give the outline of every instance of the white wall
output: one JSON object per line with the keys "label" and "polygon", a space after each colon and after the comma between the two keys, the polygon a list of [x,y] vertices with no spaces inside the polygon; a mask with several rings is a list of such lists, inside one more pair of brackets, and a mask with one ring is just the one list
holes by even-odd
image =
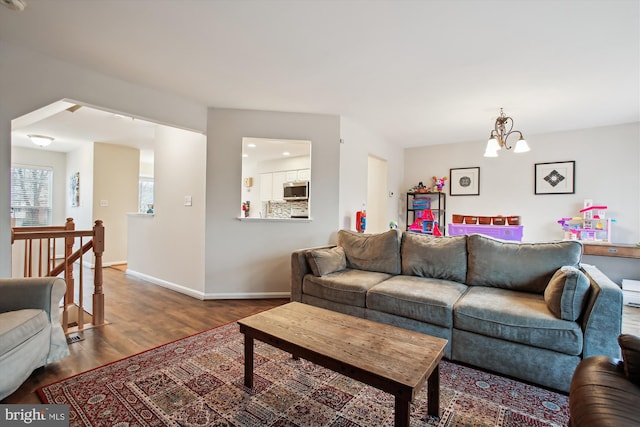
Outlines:
{"label": "white wall", "polygon": [[138,192],[140,161],[140,153],[138,149],[114,144],[95,143],[93,170],[94,177],[93,196],[93,218],[102,220],[105,226],[105,249],[103,257],[103,266],[127,263],[127,229],[128,225],[127,212],[137,212],[138,204]]}
{"label": "white wall", "polygon": [[66,221],[66,209],[65,207],[66,193],[68,187],[66,176],[66,153],[55,152],[38,149],[32,149],[17,147],[13,147],[11,151],[11,161],[12,165],[23,166],[42,166],[51,168],[53,170],[52,215],[52,225],[64,225]]}
{"label": "white wall", "polygon": [[343,142],[340,147],[340,202],[338,223],[337,228],[356,230],[355,216],[367,199],[368,163],[368,157],[371,155],[387,161],[387,189],[395,194],[389,198],[387,208],[388,222],[392,220],[399,221],[401,213],[399,209],[401,200],[403,196],[403,185],[404,155],[403,150],[349,118],[341,117],[341,137]]}
{"label": "white wall", "polygon": [[[67,153],[67,166],[65,179],[67,191],[65,199],[66,217],[73,218],[76,230],[90,230],[94,225],[93,204],[94,186],[94,143],[88,143],[71,152]],[[75,172],[79,172],[79,206],[71,206],[71,198],[70,183],[71,177]],[[109,227],[106,222],[104,227]]]}
{"label": "white wall", "polygon": [[[206,141],[203,134],[163,126],[159,126],[156,133],[154,153],[154,215],[130,215],[128,231],[128,273],[140,276],[152,282],[204,300],[205,209]],[[185,206],[184,196],[191,196],[192,206]]]}
{"label": "white wall", "polygon": [[[207,194],[205,276],[206,298],[265,297],[280,297],[290,295],[290,254],[295,249],[327,244],[335,230],[338,213],[339,150],[340,126],[338,116],[211,108],[208,115],[207,175],[206,190]],[[311,166],[313,189],[312,219],[308,221],[301,220],[287,221],[250,219],[242,221],[238,219],[241,203],[240,191],[242,138],[247,136],[283,139],[312,140]]]}
{"label": "white wall", "polygon": [[[405,149],[405,178],[403,187],[408,188],[422,181],[431,183],[431,176],[449,176],[449,168],[480,167],[480,196],[449,196],[450,182],[445,187],[447,195],[447,224],[451,219],[452,213],[483,216],[502,215],[521,215],[524,228],[524,241],[534,241],[560,239],[564,236],[557,222],[562,217],[579,215],[584,199],[592,199],[595,203],[609,206],[607,216],[616,219],[613,229],[613,241],[617,243],[636,243],[640,241],[640,123],[539,135],[526,135],[532,151],[518,154],[501,150],[498,158],[484,158],[483,154],[486,142],[481,139],[473,142]],[[576,160],[575,194],[534,195],[534,163]]]}
{"label": "white wall", "polygon": [[[0,105],[0,212],[9,212],[11,145],[11,120],[56,101],[67,98],[76,101],[139,117],[188,129],[204,131],[206,127],[206,107],[180,97],[113,78],[95,71],[57,60],[47,56],[0,41],[0,91],[2,98]],[[6,277],[11,274],[10,251],[10,215],[0,215],[0,277]]]}

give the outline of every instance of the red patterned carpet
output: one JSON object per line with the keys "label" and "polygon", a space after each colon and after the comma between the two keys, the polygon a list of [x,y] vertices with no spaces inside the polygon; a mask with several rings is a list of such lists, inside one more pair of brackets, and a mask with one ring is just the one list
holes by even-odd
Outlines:
{"label": "red patterned carpet", "polygon": [[[37,392],[45,403],[70,404],[70,426],[289,426],[393,426],[393,396],[303,360],[292,360],[290,355],[256,340],[254,390],[243,387],[243,338],[236,324],[228,324],[95,369],[44,387]],[[563,395],[445,361],[441,365],[441,418],[427,416],[426,391],[420,394],[412,406],[410,426],[566,426],[568,422],[568,398]]]}

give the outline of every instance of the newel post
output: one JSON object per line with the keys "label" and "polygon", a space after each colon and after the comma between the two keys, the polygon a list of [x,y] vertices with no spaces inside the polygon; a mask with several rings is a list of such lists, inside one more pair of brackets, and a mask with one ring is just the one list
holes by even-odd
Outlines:
{"label": "newel post", "polygon": [[104,302],[103,285],[102,262],[102,258],[104,250],[104,228],[102,220],[96,220],[93,229],[93,249],[95,258],[94,279],[93,310],[93,321],[94,325],[99,325],[104,324]]}

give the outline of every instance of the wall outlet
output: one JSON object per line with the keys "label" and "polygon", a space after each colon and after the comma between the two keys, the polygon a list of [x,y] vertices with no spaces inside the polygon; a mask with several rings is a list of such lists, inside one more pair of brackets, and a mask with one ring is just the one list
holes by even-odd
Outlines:
{"label": "wall outlet", "polygon": [[184,199],[184,206],[192,206],[192,196],[185,196]]}
{"label": "wall outlet", "polygon": [[100,207],[108,207],[109,205],[109,204],[108,200],[100,200]]}

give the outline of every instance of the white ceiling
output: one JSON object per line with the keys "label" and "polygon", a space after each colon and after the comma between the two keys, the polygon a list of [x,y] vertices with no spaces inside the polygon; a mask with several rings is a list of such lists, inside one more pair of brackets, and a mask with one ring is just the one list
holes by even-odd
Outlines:
{"label": "white ceiling", "polygon": [[[0,7],[0,39],[141,85],[174,93],[207,106],[336,114],[351,118],[401,147],[479,140],[485,142],[501,107],[515,120],[515,127],[527,135],[640,121],[640,0],[457,0],[389,1],[187,0],[26,0],[27,8],[21,13]],[[66,118],[64,110],[54,121],[57,127]]]}

